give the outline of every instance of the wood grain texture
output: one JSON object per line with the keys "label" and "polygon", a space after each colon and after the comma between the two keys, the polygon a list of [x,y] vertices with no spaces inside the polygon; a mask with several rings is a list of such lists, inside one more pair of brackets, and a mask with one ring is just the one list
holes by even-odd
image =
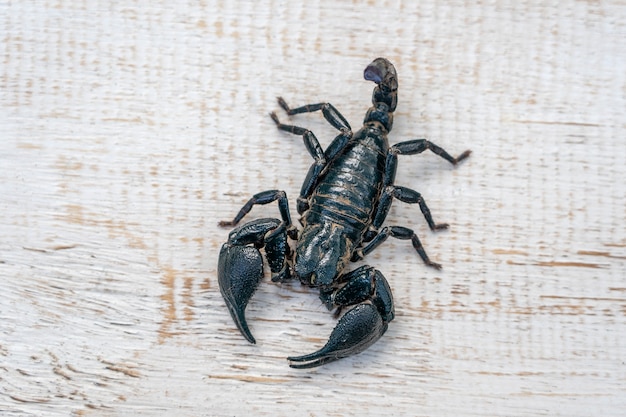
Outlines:
{"label": "wood grain texture", "polygon": [[[380,415],[451,416],[620,416],[626,408],[626,46],[626,4],[621,1],[452,1],[254,2],[73,2],[45,1],[0,3],[0,317],[0,414],[12,416],[193,415],[319,416]],[[265,189],[283,188],[294,202],[311,160],[299,138],[277,131],[268,115],[280,94],[293,106],[329,100],[357,127],[369,103],[373,85],[362,80],[362,69],[376,56],[387,56],[398,68],[400,89],[392,142],[425,136],[455,154],[470,147],[473,156],[456,169],[431,154],[401,158],[397,184],[416,188],[425,197],[437,221],[451,223],[450,231],[430,233],[417,207],[395,202],[387,222],[414,228],[442,272],[426,268],[405,241],[389,241],[365,260],[385,273],[394,290],[397,316],[384,338],[362,354],[313,371],[288,369],[285,356],[311,352],[322,345],[335,322],[313,293],[298,285],[263,284],[247,310],[258,345],[248,345],[232,324],[216,284],[217,253],[228,232],[217,227],[217,221],[231,218],[250,195]],[[326,147],[335,133],[318,115],[303,115],[296,122],[313,130]],[[255,208],[250,218],[277,216],[276,206]]]}

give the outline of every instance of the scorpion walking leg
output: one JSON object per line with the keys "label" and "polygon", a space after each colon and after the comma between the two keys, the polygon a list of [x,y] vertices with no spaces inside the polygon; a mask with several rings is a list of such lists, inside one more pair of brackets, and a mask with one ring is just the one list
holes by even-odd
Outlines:
{"label": "scorpion walking leg", "polygon": [[286,111],[288,115],[291,115],[303,113],[313,112],[321,110],[325,119],[334,127],[338,130],[343,131],[349,131],[351,128],[348,122],[342,114],[330,103],[321,103],[305,105],[294,109],[290,108],[283,98],[279,96],[278,101],[279,105]]}
{"label": "scorpion walking leg", "polygon": [[421,153],[428,149],[437,155],[441,157],[456,166],[460,162],[465,159],[472,153],[469,149],[465,151],[457,157],[453,157],[442,148],[435,144],[425,139],[417,139],[396,144],[390,148],[390,152],[407,155],[412,155]]}
{"label": "scorpion walking leg", "polygon": [[[386,158],[383,181],[384,187],[379,204],[373,218],[371,228],[364,240],[368,241],[372,239],[376,232],[382,225],[390,209],[393,198],[397,198],[401,201],[411,204],[419,204],[421,210],[431,230],[438,230],[448,228],[448,224],[444,223],[440,224],[436,224],[433,219],[429,209],[420,193],[408,188],[394,185],[398,161],[397,154],[409,154],[423,152],[424,149],[414,145],[418,141],[404,142],[390,148]],[[458,158],[453,158],[439,147],[435,147],[456,163],[469,155],[470,151],[466,151]]]}
{"label": "scorpion walking leg", "polygon": [[430,260],[423,247],[417,235],[409,228],[398,226],[384,227],[366,246],[354,253],[351,259],[353,261],[359,260],[374,250],[390,236],[402,240],[411,240],[413,247],[426,265],[433,267],[437,269],[441,269],[441,265]]}
{"label": "scorpion walking leg", "polygon": [[372,223],[372,229],[377,230],[383,223],[390,209],[393,198],[396,198],[401,201],[406,203],[413,204],[417,203],[431,230],[437,230],[446,229],[450,226],[446,223],[435,223],[433,219],[429,208],[420,193],[409,188],[398,186],[387,186],[383,191],[379,204]]}
{"label": "scorpion walking leg", "polygon": [[232,221],[219,221],[219,226],[223,227],[236,226],[244,216],[249,213],[252,208],[255,204],[268,204],[274,201],[278,200],[278,204],[281,217],[287,227],[291,226],[291,221],[286,194],[284,191],[276,190],[269,190],[254,195],[240,210]]}
{"label": "scorpion walking leg", "polygon": [[[323,151],[318,140],[312,131],[298,126],[281,124],[275,112],[270,114],[279,129],[301,136],[308,151],[315,161],[311,166],[303,183],[298,201],[297,209],[299,214],[305,213],[309,206],[307,201],[317,184],[319,176],[330,160],[345,146],[352,135],[349,125],[345,121],[345,131],[342,126],[342,133],[335,138],[328,148],[326,152]],[[336,119],[330,116],[331,120],[341,121],[344,117],[337,113],[342,119]]]}
{"label": "scorpion walking leg", "polygon": [[229,239],[221,248],[218,264],[218,279],[220,290],[233,320],[244,337],[251,343],[256,343],[250,331],[245,318],[245,309],[263,276],[263,262],[259,249],[264,246],[269,266],[273,274],[272,281],[283,281],[292,277],[287,262],[290,252],[287,242],[287,224],[277,219],[265,219],[253,220],[233,230],[229,235]]}
{"label": "scorpion walking leg", "polygon": [[363,266],[341,277],[341,282],[346,282],[338,291],[322,290],[320,298],[324,301],[329,309],[336,307],[338,312],[346,306],[356,305],[342,316],[325,346],[316,352],[306,355],[289,358],[291,368],[309,368],[318,366],[362,352],[379,339],[387,331],[388,323],[394,319],[394,306],[390,286],[381,272],[369,266]]}

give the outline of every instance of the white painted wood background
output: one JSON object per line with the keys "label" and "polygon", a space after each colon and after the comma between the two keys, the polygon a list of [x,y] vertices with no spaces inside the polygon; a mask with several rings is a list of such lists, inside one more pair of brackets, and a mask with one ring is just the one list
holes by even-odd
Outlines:
{"label": "white painted wood background", "polygon": [[[382,1],[135,2],[41,0],[0,2],[0,415],[340,416],[361,415],[474,416],[624,416],[626,411],[626,5],[623,1]],[[455,154],[472,148],[472,157],[456,169],[432,154],[402,158],[397,182],[422,192],[437,221],[451,223],[450,231],[431,233],[417,207],[395,202],[387,223],[414,227],[432,258],[445,266],[441,272],[425,267],[407,242],[390,240],[366,260],[386,274],[395,292],[397,316],[385,337],[363,354],[314,370],[291,370],[285,356],[311,352],[322,345],[335,323],[314,294],[298,285],[263,284],[247,310],[258,345],[249,345],[236,330],[220,296],[216,276],[217,254],[229,231],[217,227],[218,220],[231,218],[252,194],[272,187],[286,190],[293,203],[311,160],[299,138],[278,131],[268,116],[280,94],[292,105],[330,100],[357,128],[370,102],[373,85],[361,79],[364,67],[378,55],[394,61],[401,85],[392,142],[425,136]],[[335,134],[318,113],[290,119],[315,131],[325,147]],[[274,205],[255,208],[250,218],[278,215]]]}

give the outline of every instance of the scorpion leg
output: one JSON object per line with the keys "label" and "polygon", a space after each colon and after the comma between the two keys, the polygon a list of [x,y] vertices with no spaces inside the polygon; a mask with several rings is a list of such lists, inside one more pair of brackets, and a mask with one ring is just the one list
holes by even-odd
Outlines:
{"label": "scorpion leg", "polygon": [[352,130],[349,123],[341,113],[330,103],[324,103],[310,104],[291,109],[282,97],[278,97],[278,104],[290,115],[313,112],[321,110],[324,117],[334,128],[343,132]]}
{"label": "scorpion leg", "polygon": [[407,155],[413,155],[421,153],[427,150],[431,151],[456,166],[460,162],[465,159],[471,154],[471,150],[466,150],[457,157],[453,157],[442,148],[435,144],[425,139],[417,139],[396,144],[390,148],[390,152]]}
{"label": "scorpion leg", "polygon": [[276,190],[269,190],[254,195],[240,210],[232,221],[219,221],[219,226],[223,227],[236,226],[242,218],[249,213],[252,208],[255,204],[268,204],[274,201],[278,200],[278,205],[282,220],[286,223],[287,227],[291,226],[291,221],[286,194],[284,191]]}
{"label": "scorpion leg", "polygon": [[287,242],[287,224],[277,219],[266,218],[252,221],[233,230],[229,235],[229,239],[221,248],[218,264],[218,277],[219,287],[232,318],[243,336],[251,343],[256,343],[250,331],[245,316],[245,309],[263,276],[263,262],[259,249],[264,246],[269,265],[273,274],[272,281],[283,281],[292,277],[287,262],[290,252]]}
{"label": "scorpion leg", "polygon": [[431,230],[436,230],[447,229],[449,225],[446,223],[435,223],[429,208],[420,193],[408,188],[394,185],[398,159],[396,150],[390,149],[386,160],[383,180],[384,188],[378,205],[373,217],[372,223],[364,238],[364,242],[369,242],[377,235],[377,231],[383,224],[387,216],[394,198],[406,203],[413,204],[417,203]]}
{"label": "scorpion leg", "polygon": [[338,311],[347,306],[356,305],[341,317],[336,327],[332,332],[326,345],[316,352],[306,355],[288,358],[291,368],[311,368],[362,352],[378,340],[387,331],[388,323],[394,319],[394,308],[391,290],[387,281],[381,272],[369,266],[363,266],[341,277],[340,281],[346,284],[337,290],[331,291],[323,289],[320,298],[326,303],[329,308],[337,307]]}
{"label": "scorpion leg", "polygon": [[433,219],[429,208],[420,193],[409,188],[398,186],[393,186],[389,185],[384,189],[372,223],[372,229],[377,230],[383,223],[390,209],[393,198],[396,198],[401,201],[406,203],[413,204],[417,203],[431,230],[437,230],[446,229],[450,226],[446,223],[435,223]]}
{"label": "scorpion leg", "polygon": [[[377,210],[373,218],[371,230],[374,231],[381,227],[387,215],[394,197],[404,202],[411,204],[419,204],[421,210],[431,230],[447,229],[448,223],[436,224],[433,220],[429,209],[420,193],[411,189],[394,185],[398,161],[397,154],[404,154],[410,155],[422,152],[430,146],[438,151],[434,151],[455,164],[469,156],[472,151],[466,151],[457,158],[452,157],[439,147],[429,142],[424,140],[429,145],[425,145],[419,140],[400,143],[391,147],[388,152],[385,164],[383,183],[385,187],[382,194]],[[366,241],[371,240],[372,237],[371,232]],[[416,143],[422,143],[418,147]]]}
{"label": "scorpion leg", "polygon": [[[314,133],[308,129],[296,126],[282,124],[275,113],[269,114],[279,129],[301,136],[308,151],[315,161],[311,166],[303,183],[298,201],[297,209],[299,214],[303,213],[309,208],[308,199],[317,185],[319,176],[326,166],[328,162],[344,148],[348,141],[353,136],[347,121],[345,130],[342,126],[342,133],[334,139],[325,152],[323,151],[319,142]],[[343,117],[337,112],[342,119]]]}
{"label": "scorpion leg", "polygon": [[384,227],[372,240],[368,242],[366,246],[354,253],[351,259],[353,262],[361,259],[375,249],[386,240],[389,236],[403,240],[411,240],[413,247],[426,265],[433,267],[437,269],[441,269],[441,265],[430,260],[423,247],[418,237],[413,230],[405,227],[398,226]]}

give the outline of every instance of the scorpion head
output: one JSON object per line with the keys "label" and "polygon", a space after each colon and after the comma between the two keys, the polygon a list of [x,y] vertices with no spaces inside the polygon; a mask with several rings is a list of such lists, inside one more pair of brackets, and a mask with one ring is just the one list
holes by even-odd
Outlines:
{"label": "scorpion head", "polygon": [[388,132],[391,130],[393,122],[393,116],[392,114],[395,110],[397,103],[397,94],[398,84],[396,71],[393,65],[385,58],[377,58],[364,69],[364,78],[377,84],[373,92],[372,99],[373,106],[368,111],[365,118],[364,123],[377,122],[381,124]]}
{"label": "scorpion head", "polygon": [[319,287],[326,287],[332,284],[334,280],[343,270],[350,257],[352,250],[345,237],[345,233],[340,226],[330,223],[323,223],[305,227],[297,244],[294,271],[303,284]]}

